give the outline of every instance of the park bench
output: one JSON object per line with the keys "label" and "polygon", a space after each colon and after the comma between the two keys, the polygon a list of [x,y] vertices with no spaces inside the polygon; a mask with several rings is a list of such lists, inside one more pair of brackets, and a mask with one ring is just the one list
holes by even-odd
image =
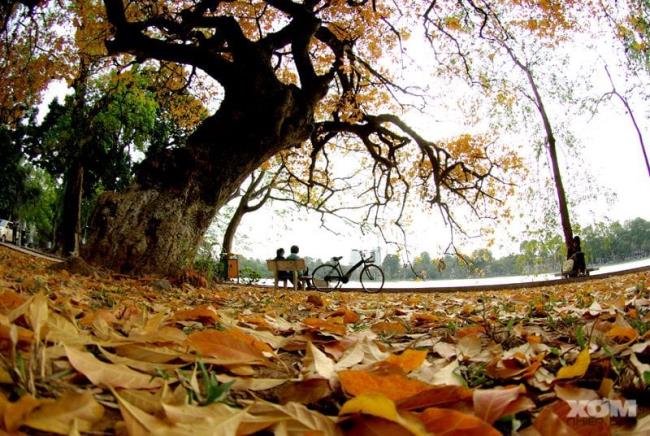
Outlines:
{"label": "park bench", "polygon": [[[277,290],[279,279],[279,272],[290,272],[293,276],[294,291],[298,289],[298,283],[300,282],[302,288],[304,291],[307,280],[311,279],[311,277],[302,275],[306,268],[304,259],[290,260],[281,260],[269,259],[267,262],[267,268],[274,273],[274,290]],[[284,287],[287,288],[287,280],[284,278]]]}

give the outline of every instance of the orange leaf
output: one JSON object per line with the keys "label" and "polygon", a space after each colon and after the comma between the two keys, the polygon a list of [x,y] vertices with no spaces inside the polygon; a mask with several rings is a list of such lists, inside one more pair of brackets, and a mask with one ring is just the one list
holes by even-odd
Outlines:
{"label": "orange leaf", "polygon": [[352,396],[356,396],[364,394],[381,394],[394,401],[398,401],[407,398],[424,391],[432,386],[418,380],[411,379],[400,373],[395,372],[391,373],[383,373],[354,370],[346,370],[338,373],[343,390],[348,394]]}
{"label": "orange leaf", "polygon": [[440,321],[440,317],[436,315],[428,313],[416,313],[411,316],[411,320],[412,324],[418,326],[436,323]]}
{"label": "orange leaf", "polygon": [[6,314],[7,313],[23,304],[27,299],[27,298],[10,290],[5,290],[0,296],[0,313]]}
{"label": "orange leaf", "polygon": [[207,306],[203,306],[188,310],[182,310],[178,311],[174,314],[173,319],[177,321],[191,320],[195,320],[200,322],[204,324],[210,324],[219,321],[219,316],[214,309]]}
{"label": "orange leaf", "polygon": [[541,336],[535,335],[530,335],[526,337],[528,344],[540,344],[541,342]]}
{"label": "orange leaf", "polygon": [[344,336],[346,333],[346,326],[341,322],[335,322],[337,319],[341,321],[343,320],[341,318],[337,318],[334,320],[329,320],[318,318],[307,318],[301,322],[311,328],[328,332],[333,333],[340,336]]}
{"label": "orange leaf", "polygon": [[427,355],[427,351],[422,351],[410,349],[406,349],[402,354],[389,356],[385,361],[402,369],[403,371],[408,372],[412,371],[420,367],[425,359]]}
{"label": "orange leaf", "polygon": [[485,329],[483,326],[475,325],[474,326],[470,326],[459,329],[456,333],[457,338],[461,338],[470,335],[476,335],[485,333]]}
{"label": "orange leaf", "polygon": [[4,420],[5,428],[10,432],[15,432],[23,423],[25,419],[35,408],[41,404],[41,401],[28,394],[26,394],[17,401],[13,403],[6,404],[4,412]]}
{"label": "orange leaf", "polygon": [[467,401],[472,399],[472,390],[462,386],[439,385],[418,393],[408,398],[401,400],[397,405],[399,409],[414,410],[432,407],[450,406],[457,402]]}
{"label": "orange leaf", "polygon": [[608,331],[607,331],[605,335],[616,340],[631,341],[637,338],[638,334],[636,330],[631,327],[618,326],[614,326]]}
{"label": "orange leaf", "polygon": [[240,315],[239,318],[240,321],[257,327],[257,330],[266,330],[270,331],[274,330],[272,326],[269,323],[262,315],[258,314],[252,314],[250,315]]}
{"label": "orange leaf", "polygon": [[[20,343],[31,343],[33,338],[33,332],[17,325],[18,341]],[[0,325],[0,348],[4,347],[1,341],[11,341],[10,336],[10,328],[4,325]]]}
{"label": "orange leaf", "polygon": [[347,324],[351,324],[359,321],[360,317],[357,313],[349,309],[345,308],[341,308],[328,315],[328,317],[342,317],[344,322]]}
{"label": "orange leaf", "polygon": [[191,334],[187,339],[188,345],[202,356],[211,358],[216,360],[223,365],[252,364],[256,363],[261,364],[266,363],[266,359],[260,350],[253,345],[251,340],[241,337],[248,335],[231,330],[227,331],[207,330]]}
{"label": "orange leaf", "polygon": [[370,328],[374,333],[392,336],[406,333],[406,329],[402,323],[396,322],[386,322],[382,321],[375,324]]}
{"label": "orange leaf", "polygon": [[424,424],[427,430],[435,435],[454,436],[499,436],[500,432],[495,429],[488,423],[475,416],[463,413],[452,409],[436,408],[428,408],[422,413],[417,415]]}

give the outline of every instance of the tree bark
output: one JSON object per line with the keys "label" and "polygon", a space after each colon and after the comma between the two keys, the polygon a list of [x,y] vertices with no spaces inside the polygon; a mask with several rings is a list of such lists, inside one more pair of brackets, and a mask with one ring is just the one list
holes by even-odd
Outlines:
{"label": "tree bark", "polygon": [[[226,89],[226,95],[218,112],[204,121],[189,139],[186,148],[165,150],[145,160],[137,171],[137,183],[123,193],[105,193],[99,199],[91,220],[89,241],[84,250],[84,257],[91,262],[127,273],[157,273],[174,276],[187,268],[194,258],[199,243],[217,211],[252,171],[281,149],[299,145],[309,137],[313,123],[313,102],[304,102],[295,86],[281,84],[277,79],[263,83],[263,78],[255,77],[248,81],[242,71],[242,86],[235,89]],[[257,86],[244,86],[256,81]]]}
{"label": "tree bark", "polygon": [[221,248],[222,253],[232,253],[232,246],[234,239],[234,237],[243,217],[245,214],[245,204],[242,202],[240,202],[233,215],[225,231],[223,240],[222,249]]}
{"label": "tree bark", "polygon": [[62,212],[62,219],[60,233],[60,245],[64,256],[75,256],[79,255],[80,243],[80,235],[81,207],[83,190],[84,168],[80,158],[76,158],[68,170],[65,177],[65,188]]}

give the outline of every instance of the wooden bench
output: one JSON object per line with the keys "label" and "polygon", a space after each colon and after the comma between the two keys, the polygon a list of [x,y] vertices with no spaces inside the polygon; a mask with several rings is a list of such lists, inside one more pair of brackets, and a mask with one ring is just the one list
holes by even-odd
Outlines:
{"label": "wooden bench", "polygon": [[[298,283],[301,282],[301,287],[304,291],[307,280],[312,277],[301,275],[306,268],[304,259],[290,260],[280,260],[270,259],[266,261],[267,263],[267,268],[274,273],[274,290],[277,290],[279,279],[279,272],[290,272],[293,276],[294,291],[298,289]],[[287,288],[287,279],[284,279],[284,287]]]}

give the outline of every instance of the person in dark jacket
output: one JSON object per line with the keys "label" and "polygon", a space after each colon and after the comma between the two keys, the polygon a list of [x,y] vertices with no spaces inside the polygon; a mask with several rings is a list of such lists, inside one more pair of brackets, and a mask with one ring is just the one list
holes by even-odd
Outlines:
{"label": "person in dark jacket", "polygon": [[[278,271],[278,280],[280,281],[284,281],[286,288],[286,282],[290,279],[290,275],[292,275],[287,271]],[[283,248],[278,248],[276,251],[276,256],[274,260],[286,260],[285,255],[284,257],[285,251]]]}
{"label": "person in dark jacket", "polygon": [[585,258],[584,254],[581,249],[581,241],[579,236],[575,236],[567,252],[567,259],[573,260],[573,268],[568,276],[575,277],[586,274],[586,265]]}

